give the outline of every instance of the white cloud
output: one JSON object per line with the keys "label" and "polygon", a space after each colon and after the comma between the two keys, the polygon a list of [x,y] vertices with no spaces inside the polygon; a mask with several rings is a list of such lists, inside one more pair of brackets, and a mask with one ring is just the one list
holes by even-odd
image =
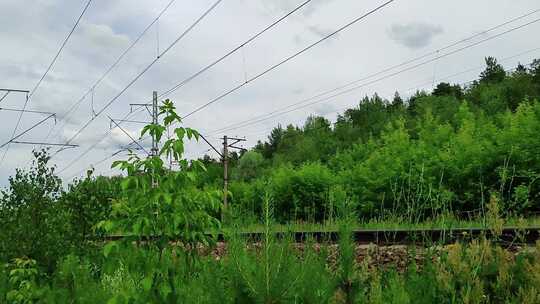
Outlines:
{"label": "white cloud", "polygon": [[118,34],[114,33],[111,27],[107,25],[103,24],[98,24],[83,22],[81,25],[81,34],[87,41],[87,43],[91,44],[94,48],[103,50],[107,50],[111,49],[116,50],[123,47],[126,47],[131,40],[125,35]]}
{"label": "white cloud", "polygon": [[416,22],[405,24],[393,24],[390,28],[388,32],[390,38],[403,45],[407,47],[412,49],[425,47],[429,45],[435,36],[443,33],[443,29],[441,26],[424,23]]}

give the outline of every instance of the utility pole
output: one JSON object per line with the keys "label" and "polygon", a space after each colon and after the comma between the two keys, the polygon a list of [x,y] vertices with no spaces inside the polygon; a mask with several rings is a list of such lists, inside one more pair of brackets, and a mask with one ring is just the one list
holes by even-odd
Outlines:
{"label": "utility pole", "polygon": [[[158,102],[157,91],[153,91],[152,113],[152,122],[155,126],[156,125],[158,124]],[[156,157],[158,154],[158,143],[155,137],[152,137],[152,146],[151,153],[152,157]],[[152,177],[152,187],[155,188],[159,185],[155,179],[155,173],[153,170]]]}
{"label": "utility pole", "polygon": [[225,135],[223,138],[223,155],[222,159],[224,172],[223,181],[223,206],[224,210],[226,210],[228,206],[228,137]]}
{"label": "utility pole", "polygon": [[[157,91],[153,91],[152,113],[152,123],[155,125],[159,124],[158,123],[158,100]],[[153,136],[152,141],[152,148],[151,152],[152,156],[157,156],[158,154],[158,144],[155,138]]]}
{"label": "utility pole", "polygon": [[[153,125],[158,125],[158,96],[157,91],[153,91],[153,96],[151,104],[147,103],[142,104],[140,103],[131,103],[129,107],[138,106],[145,107],[148,112],[151,116]],[[148,156],[151,157],[156,157],[159,153],[159,149],[157,140],[152,136],[152,147]],[[152,172],[152,179],[151,183],[153,188],[157,187],[157,182],[154,176],[154,172]],[[142,121],[126,120],[122,120],[126,122],[147,124],[146,122]],[[138,142],[133,139],[131,140],[141,148],[144,149]],[[152,107],[152,111],[149,110],[150,105]],[[119,127],[113,119],[111,119],[115,124]],[[123,132],[128,136],[127,132]]]}
{"label": "utility pole", "polygon": [[[229,157],[228,153],[230,148],[241,150],[247,150],[242,147],[234,146],[238,143],[247,140],[244,138],[238,138],[223,136],[223,149],[221,152],[217,149],[201,134],[198,135],[220,156],[222,161],[224,171],[223,178],[223,209],[226,210],[228,206],[228,163]],[[229,142],[231,139],[232,143]]]}
{"label": "utility pole", "polygon": [[[224,173],[223,196],[223,207],[225,211],[228,207],[228,165],[229,157],[228,153],[230,147],[231,148],[242,150],[246,150],[244,148],[235,146],[238,143],[247,140],[244,138],[239,138],[229,137],[225,135],[223,138],[223,153],[222,157]],[[228,143],[230,139],[233,143]]]}

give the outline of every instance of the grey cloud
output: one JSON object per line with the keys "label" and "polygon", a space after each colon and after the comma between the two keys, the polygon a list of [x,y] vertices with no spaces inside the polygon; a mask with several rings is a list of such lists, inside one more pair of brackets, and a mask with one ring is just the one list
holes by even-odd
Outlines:
{"label": "grey cloud", "polygon": [[[288,0],[264,0],[266,1],[261,1],[266,9],[274,12],[279,13],[289,12],[302,2],[296,2]],[[311,16],[320,9],[320,6],[325,5],[333,0],[313,0],[304,6],[301,11],[301,14],[307,17]]]}
{"label": "grey cloud", "polygon": [[93,66],[101,67],[110,63],[111,57],[118,56],[121,51],[130,43],[130,39],[125,35],[115,33],[111,27],[107,25],[83,22],[80,27],[80,33],[74,37],[70,50],[73,56],[80,58],[82,57],[93,63]]}
{"label": "grey cloud", "polygon": [[113,48],[120,48],[128,44],[130,40],[127,36],[115,33],[110,26],[102,24],[84,23],[81,25],[82,35],[86,37],[92,45],[96,47]]}
{"label": "grey cloud", "polygon": [[318,105],[314,110],[314,111],[317,115],[324,116],[331,114],[337,111],[338,110],[335,104],[323,104],[322,105]]}
{"label": "grey cloud", "polygon": [[426,46],[430,44],[433,38],[437,35],[442,33],[443,29],[441,26],[424,23],[416,22],[405,24],[393,24],[388,31],[389,37],[400,44],[412,49],[421,48]]}
{"label": "grey cloud", "polygon": [[[322,38],[332,33],[335,30],[323,28],[319,26],[315,25],[312,25],[307,27],[308,30],[320,38]],[[335,36],[337,36],[336,34]]]}

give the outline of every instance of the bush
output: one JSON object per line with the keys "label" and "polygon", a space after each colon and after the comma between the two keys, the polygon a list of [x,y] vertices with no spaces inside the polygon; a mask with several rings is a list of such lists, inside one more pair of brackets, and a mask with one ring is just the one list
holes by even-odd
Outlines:
{"label": "bush", "polygon": [[0,206],[0,221],[2,225],[2,233],[0,233],[0,260],[8,261],[14,258],[26,256],[36,261],[40,265],[46,267],[48,271],[52,271],[58,259],[68,252],[71,246],[69,235],[68,215],[57,202],[61,189],[61,181],[54,173],[54,167],[49,167],[48,163],[50,158],[45,150],[34,152],[35,159],[32,167],[27,171],[18,168],[15,176],[9,178],[9,188],[1,191]]}
{"label": "bush", "polygon": [[320,221],[324,219],[329,207],[329,191],[335,180],[330,170],[325,166],[319,163],[307,163],[296,169],[290,166],[284,166],[275,170],[271,176],[269,182],[269,188],[275,203],[275,214],[276,218],[282,221],[299,219],[303,220]]}
{"label": "bush", "polygon": [[260,219],[263,209],[263,198],[267,184],[261,179],[257,179],[250,182],[236,181],[231,182],[229,186],[230,192],[232,193],[231,200],[231,204],[233,211],[243,222],[247,222]]}
{"label": "bush", "polygon": [[103,236],[93,228],[97,223],[108,218],[110,214],[111,210],[112,201],[119,198],[121,194],[120,183],[122,177],[106,177],[102,176],[94,177],[88,176],[87,178],[75,181],[69,185],[68,190],[63,192],[59,200],[60,206],[66,211],[71,229],[69,233],[76,247],[82,250],[93,241],[96,237]]}

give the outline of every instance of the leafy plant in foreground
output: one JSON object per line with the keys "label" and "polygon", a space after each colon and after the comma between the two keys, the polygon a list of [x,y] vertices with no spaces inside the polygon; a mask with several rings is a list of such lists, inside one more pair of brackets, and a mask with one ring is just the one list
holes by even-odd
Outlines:
{"label": "leafy plant in foreground", "polygon": [[11,264],[7,265],[9,272],[9,285],[11,286],[11,290],[7,292],[6,297],[7,302],[15,304],[19,304],[34,303],[34,301],[39,299],[43,294],[42,290],[38,287],[37,282],[38,273],[37,264],[35,260],[24,258],[15,258]]}
{"label": "leafy plant in foreground", "polygon": [[[213,240],[207,233],[219,230],[220,223],[217,217],[220,207],[220,191],[202,191],[196,187],[195,170],[204,170],[204,166],[196,161],[190,167],[188,161],[182,158],[184,151],[184,139],[199,138],[198,132],[190,128],[174,127],[174,136],[166,140],[159,152],[142,159],[133,153],[128,160],[114,162],[112,167],[118,167],[127,172],[127,176],[121,183],[123,193],[122,197],[113,203],[110,220],[99,222],[98,227],[106,229],[109,233],[120,233],[124,235],[124,247],[131,248],[133,240],[138,242],[140,248],[145,248],[144,254],[149,255],[148,264],[141,283],[143,289],[150,296],[147,301],[176,301],[178,297],[177,286],[179,258],[184,258],[186,262],[183,266],[193,270],[197,257],[197,245],[209,246]],[[163,117],[163,125],[151,124],[144,127],[141,133],[141,137],[148,133],[156,142],[161,142],[167,127],[181,123],[181,119],[176,113],[172,102],[165,99],[158,115]],[[164,164],[162,156],[173,159],[180,167],[178,171],[169,170]],[[107,257],[119,244],[113,242],[104,246],[104,252]],[[172,241],[180,241],[180,247],[168,246]]]}

